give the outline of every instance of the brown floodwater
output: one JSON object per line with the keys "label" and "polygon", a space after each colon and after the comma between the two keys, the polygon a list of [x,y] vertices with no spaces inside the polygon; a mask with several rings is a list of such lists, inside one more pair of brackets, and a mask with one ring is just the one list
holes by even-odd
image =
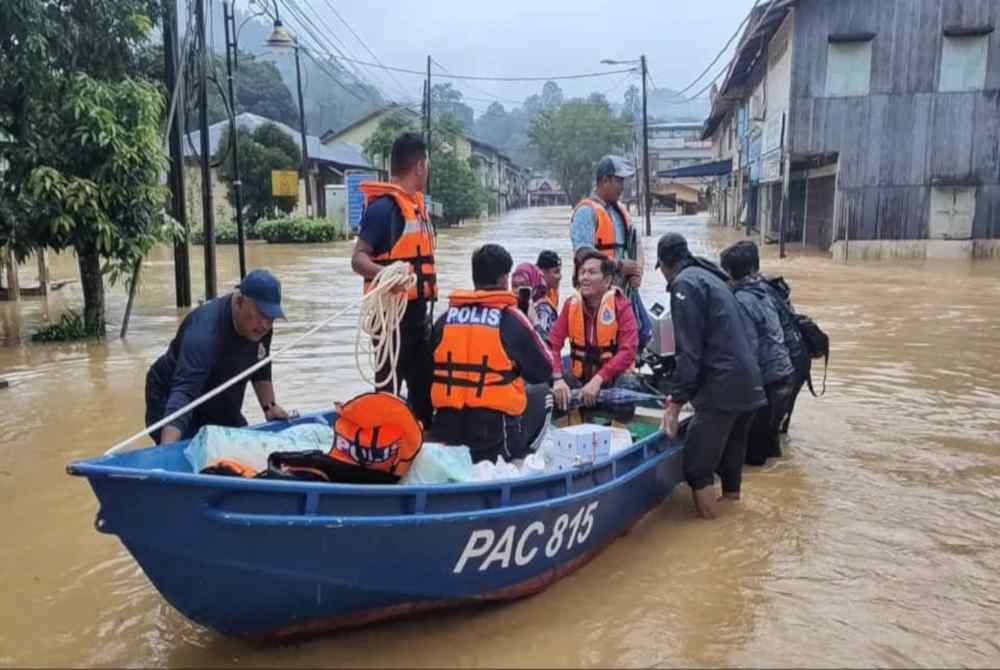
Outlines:
{"label": "brown floodwater", "polygon": [[[48,298],[0,305],[0,376],[12,384],[0,393],[0,665],[7,666],[712,666],[1000,666],[1000,264],[949,261],[844,265],[796,249],[782,262],[768,246],[763,269],[788,277],[797,307],[817,319],[831,336],[833,349],[826,397],[801,396],[782,459],[746,474],[743,502],[715,522],[697,522],[685,487],[592,562],[539,595],[518,602],[392,622],[289,645],[261,646],[226,638],[186,621],[162,599],[115,537],[94,532],[96,502],[85,480],[64,475],[66,462],[96,455],[142,426],[144,374],[169,341],[183,315],[174,308],[171,254],[160,249],[147,264],[127,340],[65,345],[31,345],[30,332],[81,301],[78,284],[70,284]],[[283,279],[289,319],[276,325],[276,347],[358,296],[359,282],[349,269],[349,243],[310,246],[250,246],[249,265],[269,267]],[[355,320],[349,317],[308,341],[274,369],[279,401],[288,409],[318,409],[364,389],[353,366]],[[439,271],[445,291],[469,284],[469,251],[484,240],[506,244],[517,261],[532,260],[540,247],[555,248],[568,260],[567,208],[521,210],[495,220],[441,233]],[[696,252],[714,255],[739,233],[705,225],[704,218],[658,216],[646,249],[652,259],[656,235],[673,229],[687,234]],[[219,247],[220,289],[234,285],[237,275],[235,247]],[[72,258],[58,256],[52,265],[55,280],[77,277]],[[120,287],[109,294],[109,318],[118,323],[126,302]],[[663,280],[649,271],[643,291],[647,299],[663,298]],[[193,249],[194,294],[202,294],[201,248]],[[255,402],[249,401],[248,418],[261,419]]]}

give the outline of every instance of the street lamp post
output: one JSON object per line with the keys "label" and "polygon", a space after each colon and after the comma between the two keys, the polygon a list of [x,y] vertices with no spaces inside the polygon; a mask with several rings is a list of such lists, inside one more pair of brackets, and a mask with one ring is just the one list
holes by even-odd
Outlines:
{"label": "street lamp post", "polygon": [[620,65],[639,64],[642,81],[642,114],[643,136],[643,187],[642,202],[645,219],[645,236],[651,236],[651,203],[649,157],[647,98],[646,82],[647,76],[646,58],[643,53],[638,60],[619,61],[607,59],[601,60],[601,64],[612,65]]}
{"label": "street lamp post", "polygon": [[235,22],[235,0],[230,4],[223,3],[226,44],[226,57],[229,103],[230,139],[232,150],[233,187],[234,191],[236,225],[237,229],[239,266],[241,280],[246,276],[245,234],[243,216],[242,184],[240,172],[238,134],[237,119],[237,102],[234,92],[234,80],[233,71],[234,63],[238,66],[238,51],[237,32]]}
{"label": "street lamp post", "polygon": [[279,50],[292,49],[295,55],[298,101],[300,120],[300,130],[302,159],[300,170],[305,187],[307,217],[312,215],[312,193],[308,173],[308,150],[301,75],[300,54],[301,47],[296,39],[284,28],[278,13],[277,0],[274,0],[275,12],[275,17],[272,34],[266,42],[266,46]]}

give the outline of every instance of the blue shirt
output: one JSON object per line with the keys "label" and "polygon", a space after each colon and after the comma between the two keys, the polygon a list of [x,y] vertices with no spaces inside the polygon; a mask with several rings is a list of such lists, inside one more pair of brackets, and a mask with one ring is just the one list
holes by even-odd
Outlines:
{"label": "blue shirt", "polygon": [[[147,379],[148,402],[162,403],[162,412],[156,412],[161,419],[250,367],[269,354],[272,333],[268,333],[259,343],[238,335],[233,322],[231,293],[201,305],[186,316],[167,350],[150,368]],[[202,425],[240,426],[247,425],[241,409],[248,380],[244,379],[171,423],[186,438],[193,436]],[[269,363],[249,377],[250,381],[271,381],[271,367]]]}
{"label": "blue shirt", "polygon": [[[595,247],[595,239],[597,224],[597,214],[592,206],[578,207],[572,218],[570,226],[570,233],[571,241],[574,251],[585,246]],[[625,241],[625,222],[617,207],[609,206],[605,202],[605,209],[611,215],[615,231],[616,240]],[[620,259],[624,258],[624,248],[615,249],[615,258]],[[599,202],[604,202],[595,194],[591,194],[591,198]]]}

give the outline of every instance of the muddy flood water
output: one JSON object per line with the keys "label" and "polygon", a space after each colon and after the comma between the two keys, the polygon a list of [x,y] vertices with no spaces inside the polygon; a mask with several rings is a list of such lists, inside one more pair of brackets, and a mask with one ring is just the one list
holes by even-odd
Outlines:
{"label": "muddy flood water", "polygon": [[[94,532],[95,500],[85,480],[65,475],[67,462],[96,455],[142,426],[145,370],[167,345],[183,315],[174,306],[172,256],[162,249],[147,264],[128,339],[116,339],[125,296],[119,287],[109,297],[113,336],[103,343],[34,346],[28,336],[49,317],[81,302],[78,284],[69,284],[47,299],[0,305],[0,377],[11,383],[0,396],[0,666],[534,666],[999,666],[1000,655],[1000,264],[949,261],[844,265],[793,249],[784,261],[768,246],[763,269],[788,278],[797,308],[817,319],[833,340],[827,395],[817,400],[803,392],[793,419],[784,458],[746,474],[743,503],[714,523],[696,521],[686,486],[585,567],[540,594],[518,602],[387,623],[293,644],[264,646],[226,638],[190,623],[166,604],[116,538]],[[288,321],[276,324],[276,347],[356,297],[360,282],[348,269],[349,243],[307,246],[250,246],[249,266],[268,266],[283,279]],[[349,316],[273,367],[279,402],[289,409],[319,409],[365,389],[354,368],[355,319]],[[479,242],[498,241],[508,246],[517,262],[534,259],[539,247],[555,248],[569,260],[568,209],[527,209],[440,235],[439,273],[443,291],[470,284],[468,254]],[[689,236],[694,252],[714,256],[740,233],[707,226],[704,218],[658,216],[645,248],[652,259],[657,235],[673,229]],[[219,247],[220,293],[238,278],[235,247]],[[664,296],[663,280],[648,268],[643,292],[648,300]],[[53,280],[77,277],[73,259],[60,257],[53,262]],[[203,295],[200,246],[192,252],[194,294]],[[262,416],[250,398],[245,407],[252,423]]]}

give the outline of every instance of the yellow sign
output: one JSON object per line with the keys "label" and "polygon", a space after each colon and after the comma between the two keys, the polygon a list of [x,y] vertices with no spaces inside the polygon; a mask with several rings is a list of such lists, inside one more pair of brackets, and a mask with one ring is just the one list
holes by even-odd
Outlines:
{"label": "yellow sign", "polygon": [[298,172],[293,170],[272,170],[272,195],[276,197],[280,196],[293,197],[297,197],[299,184]]}

